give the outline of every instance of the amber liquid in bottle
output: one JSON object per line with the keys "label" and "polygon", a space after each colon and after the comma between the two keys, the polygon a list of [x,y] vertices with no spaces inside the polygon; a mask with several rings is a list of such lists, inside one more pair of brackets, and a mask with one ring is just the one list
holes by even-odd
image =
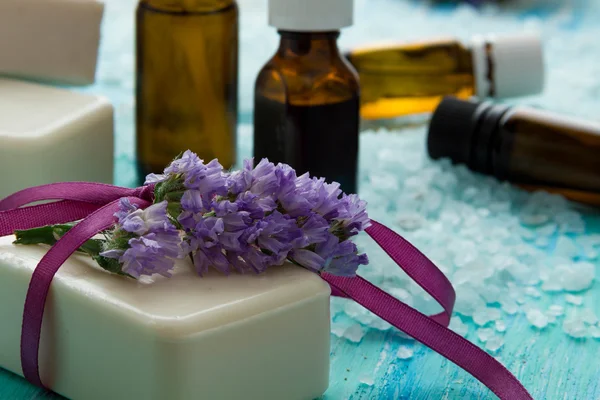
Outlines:
{"label": "amber liquid in bottle", "polygon": [[145,174],[161,172],[169,162],[181,152],[190,149],[207,161],[217,158],[227,168],[236,163],[236,142],[238,79],[238,8],[235,0],[140,0],[137,11],[137,72],[136,95],[137,164],[139,179],[143,181]]}
{"label": "amber liquid in bottle", "polygon": [[359,126],[359,85],[355,71],[339,53],[336,42],[339,32],[314,33],[282,32],[280,46],[274,57],[263,67],[256,80],[254,118],[254,157],[256,161],[266,158],[275,163],[280,162],[289,164],[300,174],[308,172],[312,175],[340,183],[344,193],[355,193],[357,189],[357,173]]}
{"label": "amber liquid in bottle", "polygon": [[449,40],[399,46],[360,49],[347,53],[347,57],[359,74],[361,85],[361,117],[367,120],[395,118],[415,114],[429,113],[434,110],[445,95],[453,95],[460,98],[468,98],[475,94],[475,83],[471,52],[463,45],[456,41]]}
{"label": "amber liquid in bottle", "polygon": [[516,109],[507,113],[502,120],[496,146],[500,150],[496,168],[503,178],[523,185],[529,189],[544,189],[584,203],[600,206],[600,125],[554,115],[550,113],[531,109]]}

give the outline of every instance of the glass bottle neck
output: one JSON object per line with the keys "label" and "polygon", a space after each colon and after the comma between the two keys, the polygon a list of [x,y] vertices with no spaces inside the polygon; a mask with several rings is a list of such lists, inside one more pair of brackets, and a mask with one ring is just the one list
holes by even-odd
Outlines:
{"label": "glass bottle neck", "polygon": [[140,0],[140,3],[147,6],[160,11],[175,12],[211,13],[220,11],[233,6],[236,4],[236,0]]}
{"label": "glass bottle neck", "polygon": [[340,35],[340,31],[322,32],[300,32],[278,31],[281,37],[277,55],[281,58],[286,59],[310,56],[318,55],[319,58],[327,59],[328,58],[339,58],[341,55],[337,44],[337,40]]}

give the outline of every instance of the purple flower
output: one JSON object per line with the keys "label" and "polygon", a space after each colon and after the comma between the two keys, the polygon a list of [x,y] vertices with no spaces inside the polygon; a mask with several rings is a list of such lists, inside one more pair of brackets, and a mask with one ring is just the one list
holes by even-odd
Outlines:
{"label": "purple flower", "polygon": [[235,202],[239,210],[248,212],[250,217],[254,219],[259,219],[264,218],[265,214],[277,209],[277,204],[272,196],[268,196],[260,197],[248,191],[239,194]]}
{"label": "purple flower", "polygon": [[309,269],[316,271],[323,271],[340,276],[355,276],[359,265],[368,265],[368,259],[366,254],[358,255],[356,245],[350,241],[342,241],[336,236],[329,234],[329,238],[325,241],[316,245],[314,253],[307,249],[303,249],[295,250],[290,253],[290,257],[299,264]]}
{"label": "purple flower", "polygon": [[[182,211],[177,220],[187,235],[183,245],[191,253],[198,273],[204,274],[211,266],[227,274],[232,267],[241,272],[253,271],[260,272],[271,266],[282,264],[288,258],[305,267],[315,271],[323,271],[352,277],[359,265],[368,263],[366,255],[359,255],[356,246],[347,239],[369,226],[365,203],[355,195],[343,195],[338,183],[327,184],[324,178],[317,179],[307,174],[298,177],[293,168],[285,164],[274,164],[263,158],[254,168],[253,160],[245,160],[242,170],[231,173],[224,172],[222,167],[215,159],[206,165],[193,153],[188,151],[166,168],[163,176],[148,176],[149,181],[156,182],[175,176],[186,189],[181,200]],[[160,215],[151,213],[144,218],[134,206],[123,204],[120,220],[123,229],[138,236],[147,234],[149,226],[161,221]]]}
{"label": "purple flower", "polygon": [[226,184],[228,191],[234,195],[237,195],[250,189],[253,179],[252,173],[253,165],[253,159],[246,159],[243,163],[243,167],[241,170],[233,172],[228,176],[226,180]]}
{"label": "purple flower", "polygon": [[250,189],[252,193],[258,196],[267,196],[274,195],[277,191],[279,187],[279,179],[276,170],[275,165],[266,159],[262,159],[252,172],[252,183]]}
{"label": "purple flower", "polygon": [[194,263],[199,276],[207,272],[209,267],[212,266],[224,273],[229,273],[229,262],[223,252],[223,248],[218,236],[224,232],[225,227],[222,218],[208,217],[200,220],[196,226],[192,237],[189,238],[189,250],[193,255]]}
{"label": "purple flower", "polygon": [[262,249],[266,250],[271,253],[273,260],[277,265],[283,262],[293,247],[292,243],[303,236],[302,232],[297,226],[295,220],[283,215],[279,211],[275,211],[270,215],[262,220],[257,221],[255,225],[246,230],[244,237],[247,243],[255,243]]}
{"label": "purple flower", "polygon": [[182,258],[184,254],[182,244],[181,234],[169,220],[166,212],[167,206],[167,201],[152,205],[142,211],[126,199],[122,199],[120,203],[120,209],[115,215],[118,219],[116,231],[122,230],[134,236],[127,241],[127,248],[115,248],[113,243],[109,240],[107,244],[108,249],[99,254],[104,257],[116,259],[122,264],[122,271],[136,278],[145,275],[159,274],[165,276],[171,276],[171,271],[177,258]]}
{"label": "purple flower", "polygon": [[370,220],[366,211],[367,203],[359,198],[355,193],[350,195],[344,195],[340,201],[343,206],[340,210],[340,214],[336,219],[342,223],[347,237],[350,237],[356,235],[370,226]]}
{"label": "purple flower", "polygon": [[316,213],[312,213],[301,226],[302,233],[303,235],[293,243],[295,248],[302,248],[314,244],[326,241],[330,235],[329,230],[330,225],[325,219]]}
{"label": "purple flower", "polygon": [[314,200],[313,211],[322,215],[325,219],[330,220],[337,217],[340,213],[340,209],[344,206],[340,199],[342,192],[339,188],[340,184],[336,182],[329,184],[324,181],[324,179],[319,179],[314,185]]}

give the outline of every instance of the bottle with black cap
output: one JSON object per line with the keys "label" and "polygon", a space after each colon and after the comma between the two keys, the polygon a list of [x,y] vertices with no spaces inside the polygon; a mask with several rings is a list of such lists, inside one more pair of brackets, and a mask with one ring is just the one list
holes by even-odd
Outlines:
{"label": "bottle with black cap", "polygon": [[353,0],[269,0],[269,23],[277,28],[281,37],[279,47],[274,55],[259,72],[255,87],[254,118],[254,158],[257,163],[263,158],[267,158],[272,162],[282,162],[291,165],[299,174],[308,172],[312,175],[340,183],[343,192],[356,193],[359,131],[359,86],[357,73],[339,51],[337,43],[341,28],[351,25],[353,20]]}
{"label": "bottle with black cap", "polygon": [[536,94],[542,91],[544,84],[544,63],[541,39],[536,35],[528,32],[502,35],[477,35],[467,42],[454,39],[428,40],[409,43],[370,45],[354,49],[346,53],[348,59],[358,71],[361,83],[361,115],[364,120],[387,119],[432,112],[444,96],[450,95],[466,99],[476,95],[479,99],[515,97]]}
{"label": "bottle with black cap", "polygon": [[511,107],[483,102],[466,101],[451,97],[445,97],[434,113],[429,128],[427,144],[429,154],[433,159],[449,158],[455,163],[466,164],[470,169],[521,185],[529,189],[543,189],[561,194],[574,200],[600,206],[600,124],[529,108]]}

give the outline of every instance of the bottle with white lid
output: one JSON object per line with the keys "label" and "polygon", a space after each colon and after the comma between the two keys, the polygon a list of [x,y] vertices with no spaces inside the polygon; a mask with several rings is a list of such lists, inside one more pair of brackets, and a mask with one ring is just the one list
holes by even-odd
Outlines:
{"label": "bottle with white lid", "polygon": [[415,114],[429,113],[433,111],[445,95],[451,95],[465,99],[474,96],[481,98],[505,98],[538,94],[544,89],[544,65],[541,40],[537,35],[525,33],[506,35],[488,35],[476,36],[467,44],[454,40],[444,40],[375,46],[355,49],[345,54],[358,72],[361,80],[361,115],[365,120],[394,118]]}
{"label": "bottle with white lid", "polygon": [[256,81],[254,111],[254,158],[257,164],[263,157],[274,163],[281,162],[291,165],[300,174],[308,172],[312,175],[340,183],[345,193],[356,193],[359,126],[359,85],[357,73],[339,51],[337,41],[341,29],[353,23],[353,0],[269,0],[269,24],[277,28],[281,37],[279,47],[274,55],[261,70]]}

